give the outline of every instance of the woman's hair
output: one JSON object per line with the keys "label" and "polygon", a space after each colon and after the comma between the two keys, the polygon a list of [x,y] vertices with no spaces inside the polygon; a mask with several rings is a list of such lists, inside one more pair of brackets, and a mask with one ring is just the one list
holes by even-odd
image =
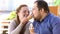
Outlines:
{"label": "woman's hair", "polygon": [[18,25],[20,22],[18,14],[22,7],[27,7],[27,5],[23,4],[21,5],[16,9],[16,13],[17,15],[15,19],[15,21]]}

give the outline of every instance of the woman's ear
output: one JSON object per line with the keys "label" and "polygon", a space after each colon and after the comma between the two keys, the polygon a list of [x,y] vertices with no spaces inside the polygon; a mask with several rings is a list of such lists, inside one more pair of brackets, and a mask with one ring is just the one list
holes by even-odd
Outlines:
{"label": "woman's ear", "polygon": [[20,14],[21,13],[17,13],[18,17]]}

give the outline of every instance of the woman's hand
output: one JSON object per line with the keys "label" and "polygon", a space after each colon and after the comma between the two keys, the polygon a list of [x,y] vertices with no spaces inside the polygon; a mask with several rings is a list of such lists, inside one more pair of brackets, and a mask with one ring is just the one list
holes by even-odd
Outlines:
{"label": "woman's hand", "polygon": [[27,24],[28,22],[28,21],[27,17],[24,17],[20,22],[23,24]]}
{"label": "woman's hand", "polygon": [[21,19],[21,23],[25,24],[29,22],[28,21],[32,18],[32,15],[28,15],[30,16],[24,17],[25,18]]}

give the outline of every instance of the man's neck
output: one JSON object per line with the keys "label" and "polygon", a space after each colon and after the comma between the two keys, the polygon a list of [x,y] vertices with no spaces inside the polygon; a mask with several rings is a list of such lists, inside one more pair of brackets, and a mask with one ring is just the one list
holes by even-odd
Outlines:
{"label": "man's neck", "polygon": [[43,17],[39,20],[42,21],[47,15],[47,13],[45,13],[41,16]]}

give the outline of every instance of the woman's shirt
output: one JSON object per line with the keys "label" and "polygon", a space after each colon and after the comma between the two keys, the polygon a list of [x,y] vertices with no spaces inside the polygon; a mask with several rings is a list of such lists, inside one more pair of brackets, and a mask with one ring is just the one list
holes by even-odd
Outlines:
{"label": "woman's shirt", "polygon": [[[10,22],[9,28],[8,28],[9,30],[8,30],[8,34],[21,34],[22,33],[22,34],[29,34],[29,26],[31,22],[29,22],[26,25],[20,24],[19,25],[14,20]],[[23,32],[21,32],[22,30]],[[24,26],[25,26],[25,27]],[[24,28],[23,28],[24,27]],[[21,33],[20,32],[21,32]]]}

